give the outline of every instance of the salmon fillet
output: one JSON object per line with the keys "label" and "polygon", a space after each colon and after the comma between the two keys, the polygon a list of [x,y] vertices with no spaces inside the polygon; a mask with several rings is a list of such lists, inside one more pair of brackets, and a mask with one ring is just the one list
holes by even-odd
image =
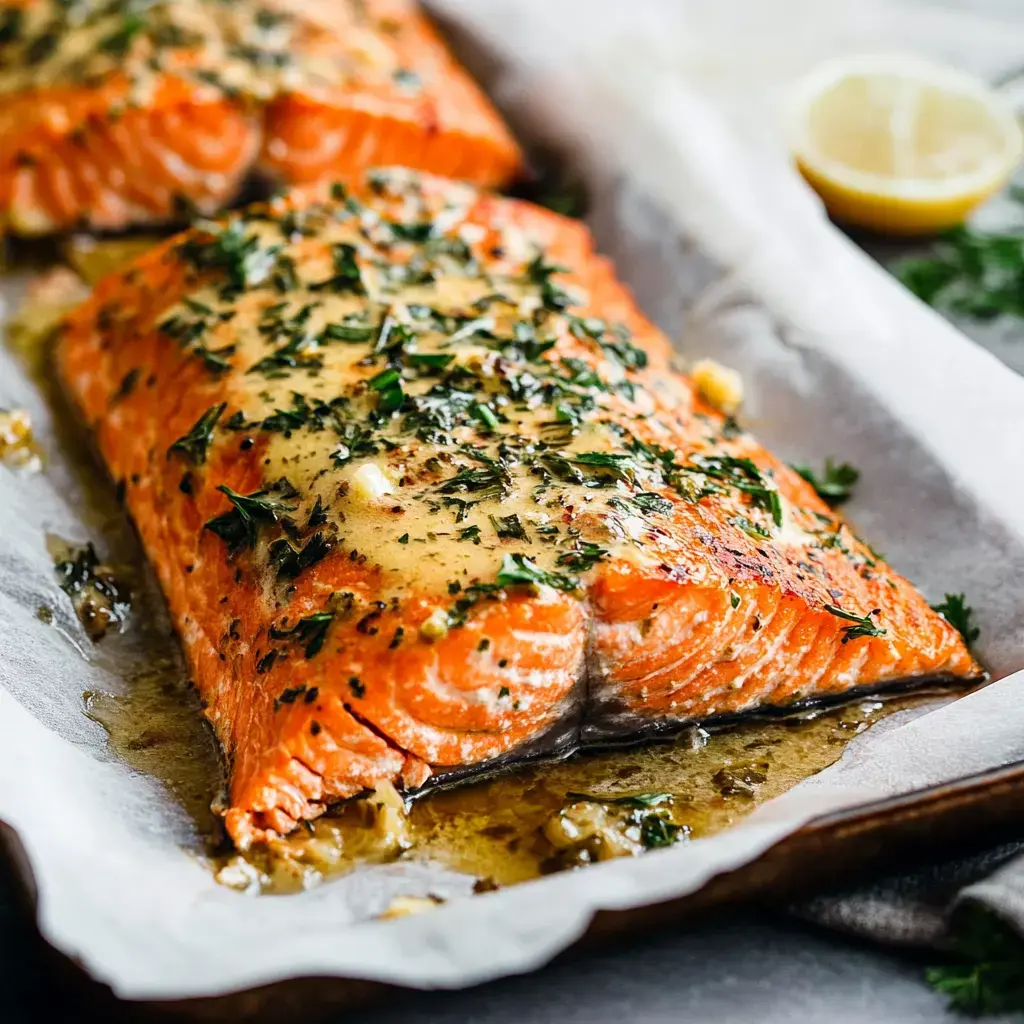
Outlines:
{"label": "salmon fillet", "polygon": [[982,674],[958,633],[819,499],[812,487],[731,420],[702,402],[690,380],[672,368],[669,342],[641,315],[579,222],[449,181],[395,169],[369,173],[350,194],[338,186],[327,201],[284,197],[216,222],[202,222],[104,281],[64,325],[56,350],[58,372],[117,482],[163,586],[195,680],[231,768],[227,829],[240,848],[320,814],[327,805],[388,779],[412,791],[438,776],[544,751],[920,679],[972,679]]}
{"label": "salmon fillet", "polygon": [[134,0],[8,0],[0,5],[0,229],[22,234],[42,234],[82,226],[105,229],[177,219],[183,209],[212,213],[233,200],[254,168],[284,184],[340,178],[377,164],[394,162],[491,186],[503,185],[518,173],[522,155],[501,120],[411,0],[170,0],[141,6]]}

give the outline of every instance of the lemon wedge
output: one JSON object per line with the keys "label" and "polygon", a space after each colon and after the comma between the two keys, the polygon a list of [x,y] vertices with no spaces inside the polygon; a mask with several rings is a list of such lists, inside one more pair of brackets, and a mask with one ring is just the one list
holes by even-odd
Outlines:
{"label": "lemon wedge", "polygon": [[800,172],[822,199],[831,216],[844,223],[895,234],[926,234],[961,223],[972,209],[1004,185],[1020,161],[1024,146],[1020,126],[1012,107],[982,81],[954,69],[913,56],[878,54],[836,59],[818,66],[795,88],[790,113],[790,144]]}

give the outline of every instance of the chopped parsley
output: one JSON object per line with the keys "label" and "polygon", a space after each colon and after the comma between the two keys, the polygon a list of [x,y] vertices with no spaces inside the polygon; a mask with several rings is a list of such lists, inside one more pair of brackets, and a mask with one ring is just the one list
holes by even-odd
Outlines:
{"label": "chopped parsley", "polygon": [[[970,320],[989,321],[1003,316],[1024,318],[1024,231],[1018,228],[1002,232],[988,232],[961,225],[946,232],[940,238],[931,255],[923,258],[905,259],[892,268],[902,283],[927,304]],[[1024,204],[1024,190],[1011,188],[1009,194],[1018,204]]]}
{"label": "chopped parsley", "polygon": [[295,511],[296,506],[289,504],[280,497],[267,490],[261,490],[248,495],[239,494],[226,485],[219,485],[217,489],[227,496],[233,507],[230,511],[215,517],[204,524],[204,528],[216,534],[228,545],[229,552],[235,553],[245,547],[255,547],[259,525],[275,524],[283,513]]}
{"label": "chopped parsley", "polygon": [[836,506],[850,499],[854,488],[860,477],[860,470],[847,463],[836,463],[829,457],[825,463],[823,472],[819,475],[808,465],[792,465],[793,469],[814,488],[819,497],[831,506]]}
{"label": "chopped parsley", "polygon": [[221,292],[221,297],[228,301],[247,290],[263,284],[268,280],[276,262],[279,246],[261,247],[258,235],[247,233],[244,221],[233,215],[224,226],[207,220],[196,224],[198,235],[179,245],[177,250],[179,257],[197,270],[223,272],[227,278],[227,283]]}
{"label": "chopped parsley", "polygon": [[293,579],[299,576],[303,571],[324,559],[332,551],[334,544],[323,533],[318,531],[309,538],[303,546],[297,548],[285,537],[271,543],[268,553],[269,564],[275,568],[278,579]]}
{"label": "chopped parsley", "polygon": [[185,435],[174,442],[168,449],[168,455],[176,453],[195,466],[205,462],[208,448],[212,440],[215,426],[227,407],[227,403],[221,403],[208,409]]}
{"label": "chopped parsley", "polygon": [[967,603],[964,593],[954,594],[946,593],[943,602],[933,606],[933,610],[940,614],[949,624],[959,631],[968,646],[974,645],[980,634],[980,629],[972,624],[973,610]]}
{"label": "chopped parsley", "polygon": [[967,904],[953,916],[953,950],[947,963],[926,969],[926,979],[933,989],[947,997],[951,1006],[961,1013],[973,1016],[1024,1012],[1024,943],[1015,931],[991,912],[977,905]]}
{"label": "chopped parsley", "polygon": [[558,590],[568,591],[577,590],[580,582],[577,578],[561,574],[547,572],[541,569],[522,554],[510,554],[505,556],[497,578],[498,586],[531,585],[546,585]]}
{"label": "chopped parsley", "polygon": [[854,624],[843,628],[843,644],[861,637],[880,637],[886,635],[886,629],[879,627],[872,621],[870,614],[878,614],[879,608],[875,610],[867,616],[860,617],[834,605],[826,604],[824,610],[837,617],[850,622]]}
{"label": "chopped parsley", "polygon": [[365,294],[365,289],[362,283],[360,270],[356,258],[356,249],[349,243],[340,243],[332,246],[333,273],[331,277],[323,281],[315,283],[308,286],[314,291],[327,290],[338,293],[348,292],[361,295]]}
{"label": "chopped parsley", "polygon": [[[489,516],[491,524],[499,538],[525,540],[529,539],[524,526],[520,518],[516,513],[506,516],[499,517],[493,515]],[[479,535],[479,529],[471,526],[469,530],[476,529]],[[460,539],[467,539],[461,536]]]}
{"label": "chopped parsley", "polygon": [[303,647],[303,654],[306,659],[312,658],[322,650],[330,625],[334,618],[334,611],[322,611],[302,618],[291,628],[270,627],[269,636],[274,640],[289,640]]}
{"label": "chopped parsley", "polygon": [[608,555],[609,551],[592,542],[577,541],[573,550],[561,553],[557,559],[557,564],[582,573],[590,569]]}

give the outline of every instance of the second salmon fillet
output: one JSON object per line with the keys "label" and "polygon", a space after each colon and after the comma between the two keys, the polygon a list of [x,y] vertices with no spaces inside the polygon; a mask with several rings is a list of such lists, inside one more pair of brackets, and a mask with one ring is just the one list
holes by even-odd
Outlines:
{"label": "second salmon fillet", "polygon": [[700,400],[690,380],[672,368],[669,342],[639,312],[579,224],[526,204],[406,171],[383,171],[321,202],[287,198],[191,229],[105,281],[67,321],[56,348],[59,373],[118,483],[165,591],[194,676],[231,769],[227,828],[240,847],[281,832],[386,779],[413,791],[434,776],[600,740],[913,680],[981,677],[959,634],[819,499],[812,488],[734,422]]}

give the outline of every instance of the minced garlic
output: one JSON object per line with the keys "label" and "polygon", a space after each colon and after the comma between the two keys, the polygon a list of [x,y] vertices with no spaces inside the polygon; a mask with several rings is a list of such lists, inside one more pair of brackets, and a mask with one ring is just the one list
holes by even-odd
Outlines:
{"label": "minced garlic", "polygon": [[690,374],[699,394],[707,403],[720,412],[726,415],[735,414],[742,404],[744,396],[743,380],[738,372],[710,359],[698,360],[691,369]]}
{"label": "minced garlic", "polygon": [[391,481],[379,467],[372,463],[365,463],[352,474],[349,496],[355,500],[368,505],[378,501],[383,497],[394,492],[394,488]]}
{"label": "minced garlic", "polygon": [[22,468],[35,469],[40,468],[40,460],[35,444],[30,417],[27,411],[17,409],[8,411],[0,409],[0,461]]}
{"label": "minced garlic", "polygon": [[413,896],[399,896],[394,898],[383,913],[379,915],[381,919],[390,919],[408,916],[425,912],[434,909],[444,901],[439,898],[432,896],[423,897]]}
{"label": "minced garlic", "polygon": [[449,629],[447,612],[441,608],[435,608],[431,615],[420,625],[420,633],[423,638],[430,641],[440,640],[447,634]]}

